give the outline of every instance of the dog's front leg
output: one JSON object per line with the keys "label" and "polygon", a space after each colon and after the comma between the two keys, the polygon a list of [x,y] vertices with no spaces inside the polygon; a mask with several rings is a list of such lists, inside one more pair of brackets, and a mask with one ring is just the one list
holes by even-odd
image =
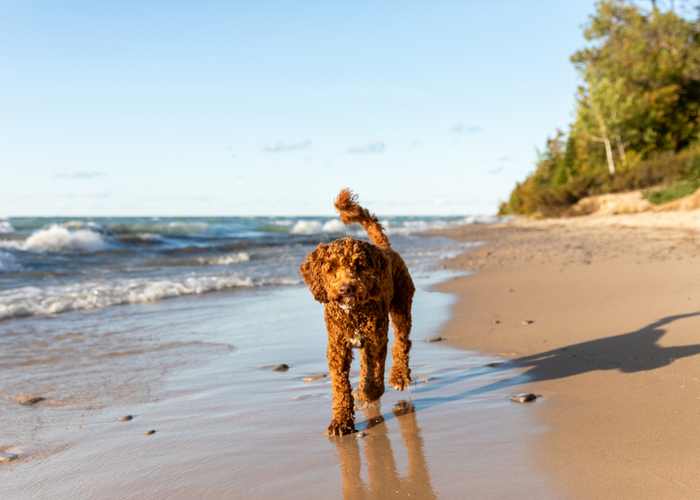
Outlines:
{"label": "dog's front leg", "polygon": [[352,359],[352,351],[338,327],[332,323],[327,323],[329,340],[327,352],[333,392],[333,419],[328,428],[328,435],[342,435],[355,432],[354,421],[354,401],[349,376]]}
{"label": "dog's front leg", "polygon": [[384,380],[388,338],[388,319],[382,319],[375,327],[371,329],[371,333],[365,341],[364,347],[361,350],[362,361],[361,366],[361,380],[359,389],[357,395],[367,402],[372,402],[377,400],[384,394],[385,390]]}

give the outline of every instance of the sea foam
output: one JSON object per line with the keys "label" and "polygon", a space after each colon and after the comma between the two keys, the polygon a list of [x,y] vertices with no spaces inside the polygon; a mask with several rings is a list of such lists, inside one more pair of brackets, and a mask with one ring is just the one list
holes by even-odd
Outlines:
{"label": "sea foam", "polygon": [[250,261],[250,255],[245,252],[239,252],[237,253],[219,256],[209,257],[203,257],[198,259],[202,264],[211,265],[228,265],[238,263],[246,262]]}
{"label": "sea foam", "polygon": [[[141,279],[121,280],[109,283],[93,281],[88,281],[76,284],[41,287],[27,286],[17,288],[0,293],[0,320],[19,316],[48,315],[77,310],[94,309],[118,305],[146,303],[186,295],[200,294],[227,289],[241,287],[248,288],[256,285],[251,278],[243,278],[236,276],[190,276],[160,280],[149,280]],[[257,285],[274,284],[266,282]]]}
{"label": "sea foam", "polygon": [[10,222],[0,220],[0,234],[3,234],[12,233],[15,231],[13,227]]}
{"label": "sea foam", "polygon": [[292,234],[314,234],[322,232],[322,225],[319,221],[307,220],[298,220],[295,224],[291,231]]}
{"label": "sea foam", "polygon": [[28,250],[42,252],[65,253],[91,253],[100,251],[106,248],[107,244],[100,234],[90,230],[83,229],[75,231],[71,231],[67,228],[53,223],[48,229],[43,229],[34,233],[22,242],[3,242],[7,246],[13,246],[22,250]]}
{"label": "sea foam", "polygon": [[331,233],[346,233],[349,231],[339,219],[332,219],[323,223],[315,220],[300,220],[295,223],[291,231],[294,234],[308,234]]}

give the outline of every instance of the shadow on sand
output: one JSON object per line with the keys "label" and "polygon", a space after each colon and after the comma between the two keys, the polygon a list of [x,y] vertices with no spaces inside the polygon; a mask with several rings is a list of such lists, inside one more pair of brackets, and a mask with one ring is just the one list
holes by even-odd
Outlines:
{"label": "shadow on sand", "polygon": [[436,398],[420,398],[414,402],[418,410],[529,382],[552,380],[574,376],[598,370],[618,370],[624,373],[630,373],[652,370],[669,365],[675,360],[695,355],[700,353],[700,344],[682,346],[662,347],[657,344],[666,331],[663,327],[676,321],[700,316],[700,312],[665,317],[638,330],[611,337],[589,341],[516,359],[495,368],[481,367],[431,381],[431,385],[420,391],[424,393],[485,374],[512,368],[530,368],[521,374],[451,396]]}

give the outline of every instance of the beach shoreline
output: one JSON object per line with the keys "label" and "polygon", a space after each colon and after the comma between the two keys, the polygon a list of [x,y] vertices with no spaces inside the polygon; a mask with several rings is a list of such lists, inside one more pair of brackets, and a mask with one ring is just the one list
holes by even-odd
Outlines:
{"label": "beach shoreline", "polygon": [[532,392],[540,396],[534,405],[539,423],[550,430],[538,436],[531,451],[538,470],[553,481],[562,498],[696,498],[700,482],[692,468],[700,448],[700,434],[694,425],[700,405],[700,346],[696,333],[700,327],[699,211],[588,217],[538,221],[517,220],[488,226],[464,226],[439,233],[463,242],[487,242],[449,262],[450,268],[477,271],[437,286],[438,290],[459,296],[444,332],[451,346],[505,357],[507,365],[523,370],[523,377],[506,384],[512,392]]}

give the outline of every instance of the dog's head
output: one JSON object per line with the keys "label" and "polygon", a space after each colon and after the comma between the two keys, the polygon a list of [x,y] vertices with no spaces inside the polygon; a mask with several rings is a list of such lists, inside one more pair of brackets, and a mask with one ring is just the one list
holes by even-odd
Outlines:
{"label": "dog's head", "polygon": [[307,255],[307,260],[301,266],[300,270],[304,281],[309,287],[316,300],[322,303],[336,302],[343,308],[347,310],[360,306],[370,300],[378,298],[382,293],[382,286],[389,272],[389,262],[383,251],[371,243],[351,238],[344,238],[328,244],[320,244],[314,251]]}

